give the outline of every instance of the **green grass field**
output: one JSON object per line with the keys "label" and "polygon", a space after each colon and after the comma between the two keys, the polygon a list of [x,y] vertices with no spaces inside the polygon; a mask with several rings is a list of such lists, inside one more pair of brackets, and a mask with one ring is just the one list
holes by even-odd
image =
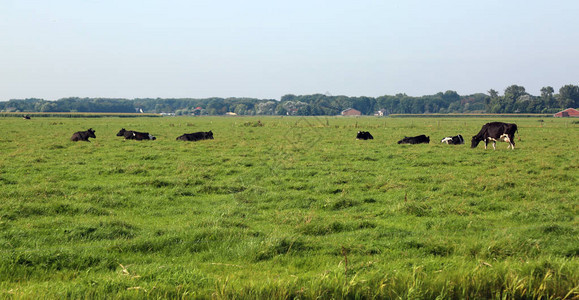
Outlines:
{"label": "green grass field", "polygon": [[[566,119],[511,118],[507,119],[477,118],[364,118],[266,117],[256,118],[32,118],[0,118],[0,298],[283,298],[309,298],[510,299],[514,298],[571,299],[579,297],[579,231],[577,225],[579,162],[579,126]],[[497,143],[497,150],[470,147],[470,138],[488,121],[514,122],[519,126],[515,151],[507,150],[507,143]],[[153,133],[157,141],[125,141],[115,135],[122,128]],[[212,130],[216,139],[196,142],[175,141],[180,134]],[[98,136],[89,143],[68,140],[74,132],[92,127]],[[397,145],[399,138],[421,134],[430,136],[431,144]],[[468,145],[441,145],[440,138],[461,133]],[[357,130],[370,131],[375,139],[368,141],[355,140]]]}

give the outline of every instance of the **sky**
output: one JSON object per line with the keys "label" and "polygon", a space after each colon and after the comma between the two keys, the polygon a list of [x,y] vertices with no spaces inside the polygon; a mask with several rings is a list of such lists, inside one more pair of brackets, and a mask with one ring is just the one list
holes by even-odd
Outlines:
{"label": "sky", "polygon": [[450,90],[466,95],[495,89],[501,94],[512,84],[523,86],[531,95],[539,95],[542,87],[551,86],[557,91],[565,84],[579,85],[579,0],[436,0],[332,0],[294,0],[290,1],[234,0],[0,0],[0,101],[29,98],[52,100],[67,97],[140,98],[175,98],[246,97],[278,100],[285,94],[305,95],[318,93],[336,95],[376,97],[404,93],[410,96],[430,95]]}

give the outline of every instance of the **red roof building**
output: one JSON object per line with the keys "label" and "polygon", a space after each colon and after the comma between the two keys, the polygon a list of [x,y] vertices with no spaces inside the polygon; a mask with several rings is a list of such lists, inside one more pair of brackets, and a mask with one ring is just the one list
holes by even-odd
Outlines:
{"label": "red roof building", "polygon": [[569,108],[567,109],[562,111],[555,114],[554,113],[554,117],[579,117],[579,110],[573,109],[575,108]]}
{"label": "red roof building", "polygon": [[361,112],[357,110],[352,108],[349,108],[341,112],[341,115],[344,116],[360,116],[361,114]]}

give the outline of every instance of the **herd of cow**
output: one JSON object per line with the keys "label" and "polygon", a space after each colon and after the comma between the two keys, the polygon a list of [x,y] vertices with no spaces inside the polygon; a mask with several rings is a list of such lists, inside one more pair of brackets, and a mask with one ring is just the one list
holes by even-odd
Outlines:
{"label": "herd of cow", "polygon": [[[129,130],[122,128],[115,136],[122,136],[126,140],[156,140],[156,137],[147,132],[140,132]],[[197,132],[188,134],[184,134],[176,138],[176,140],[189,141],[196,141],[208,139],[214,139],[212,131],[207,132]],[[91,128],[86,131],[82,131],[76,132],[71,136],[71,141],[85,141],[90,142],[88,138],[96,138],[95,131]]]}
{"label": "herd of cow", "polygon": [[[514,136],[517,129],[517,125],[508,123],[498,122],[493,122],[484,124],[483,126],[477,135],[473,136],[471,142],[471,148],[476,148],[481,141],[485,141],[485,149],[487,149],[487,145],[491,140],[493,143],[493,149],[496,149],[496,141],[504,141],[509,143],[508,148],[514,149],[515,145],[515,140]],[[405,137],[396,143],[400,144],[413,144],[430,143],[430,136],[420,135],[419,136],[409,137]],[[441,143],[456,145],[463,144],[465,143],[461,134],[454,136],[446,137],[441,140]],[[359,131],[356,138],[362,140],[374,139],[370,132],[363,131]]]}
{"label": "herd of cow", "polygon": [[[471,148],[477,147],[480,142],[485,141],[485,150],[490,140],[493,142],[493,149],[496,149],[496,141],[504,141],[509,143],[508,148],[514,149],[515,146],[514,135],[517,130],[517,125],[508,123],[498,122],[493,122],[484,124],[477,135],[473,136],[471,142]],[[123,136],[125,140],[155,140],[157,138],[147,132],[140,132],[122,129],[117,134],[117,136]],[[196,141],[210,139],[214,139],[212,131],[206,132],[197,132],[188,134],[184,134],[176,138],[176,140],[189,141]],[[89,141],[89,138],[96,138],[94,130],[91,128],[86,131],[75,132],[71,138],[72,141]],[[398,144],[418,144],[430,142],[430,137],[422,135],[411,137],[405,137],[398,142]],[[446,137],[441,140],[442,143],[457,145],[464,144],[464,138],[460,134],[456,136]],[[373,136],[368,131],[358,131],[356,139],[365,140],[373,139]]]}

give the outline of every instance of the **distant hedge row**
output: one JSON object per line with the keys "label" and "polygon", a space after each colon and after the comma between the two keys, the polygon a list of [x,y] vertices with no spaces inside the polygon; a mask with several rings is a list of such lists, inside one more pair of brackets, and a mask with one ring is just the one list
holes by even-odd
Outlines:
{"label": "distant hedge row", "polygon": [[[142,117],[163,117],[159,114],[135,113],[57,113],[41,113],[3,112],[0,113],[0,117],[22,117],[26,116],[35,117],[52,117],[75,118],[90,118],[113,117],[129,118]],[[467,117],[472,118],[481,117],[553,117],[553,114],[519,114],[521,113],[513,114],[478,114],[458,113],[456,114],[392,114],[387,117],[396,118],[407,118],[411,117],[414,118],[418,117],[423,118],[456,118]]]}

